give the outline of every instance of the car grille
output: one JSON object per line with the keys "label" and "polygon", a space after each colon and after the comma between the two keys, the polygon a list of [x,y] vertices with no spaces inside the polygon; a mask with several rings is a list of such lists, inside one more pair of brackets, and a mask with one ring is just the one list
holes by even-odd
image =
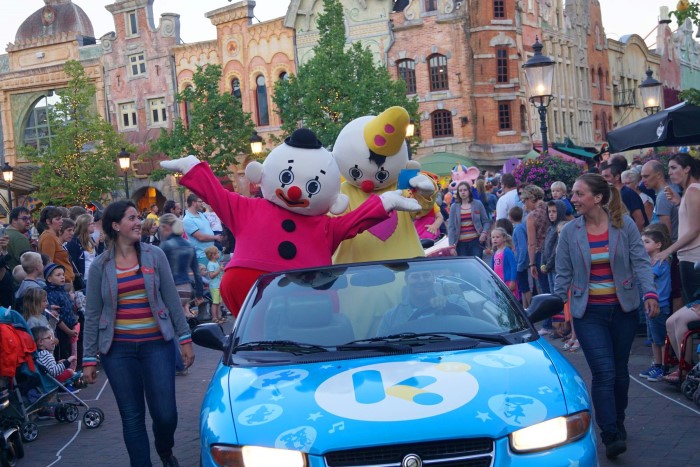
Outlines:
{"label": "car grille", "polygon": [[400,467],[405,456],[409,454],[415,454],[421,457],[424,466],[447,467],[487,467],[492,465],[494,454],[494,444],[492,439],[486,438],[447,440],[440,441],[371,447],[330,452],[325,455],[325,459],[327,467],[354,467],[365,466]]}

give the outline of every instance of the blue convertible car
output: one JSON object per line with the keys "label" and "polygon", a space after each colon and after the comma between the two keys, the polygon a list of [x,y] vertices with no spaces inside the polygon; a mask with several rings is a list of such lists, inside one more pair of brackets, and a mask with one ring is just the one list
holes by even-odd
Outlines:
{"label": "blue convertible car", "polygon": [[197,344],[224,352],[213,377],[201,408],[201,461],[203,466],[321,466],[328,467],[352,466],[443,467],[466,466],[597,466],[589,394],[581,375],[544,339],[539,337],[532,324],[561,310],[561,301],[549,295],[537,296],[526,314],[497,276],[480,260],[469,258],[442,258],[345,265],[270,274],[260,277],[250,293],[231,335],[225,336],[217,324],[198,326],[193,337]]}

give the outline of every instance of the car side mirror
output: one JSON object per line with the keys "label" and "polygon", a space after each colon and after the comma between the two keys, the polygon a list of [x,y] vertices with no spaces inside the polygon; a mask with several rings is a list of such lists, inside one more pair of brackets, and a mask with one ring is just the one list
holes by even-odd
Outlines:
{"label": "car side mirror", "polygon": [[526,312],[530,321],[534,323],[542,321],[555,315],[562,312],[564,303],[560,298],[550,294],[541,294],[533,297],[530,305],[527,309]]}
{"label": "car side mirror", "polygon": [[192,339],[194,343],[200,346],[214,350],[223,351],[224,349],[227,337],[224,333],[223,329],[220,325],[213,323],[205,323],[196,327],[192,333]]}

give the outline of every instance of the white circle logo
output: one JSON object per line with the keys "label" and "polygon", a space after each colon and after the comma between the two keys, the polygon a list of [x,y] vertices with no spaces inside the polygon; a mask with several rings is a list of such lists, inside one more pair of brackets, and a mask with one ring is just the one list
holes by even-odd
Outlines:
{"label": "white circle logo", "polygon": [[315,441],[317,436],[316,430],[310,426],[300,426],[281,433],[276,439],[275,444],[275,448],[304,451],[308,452]]}
{"label": "white circle logo", "polygon": [[493,412],[507,424],[520,427],[530,426],[545,420],[547,413],[547,407],[540,401],[527,395],[507,394],[501,394],[490,398],[488,402],[489,409]]}
{"label": "white circle logo", "polygon": [[517,367],[523,365],[526,361],[521,357],[512,355],[497,353],[487,353],[475,356],[474,358],[474,362],[487,367],[507,369]]}
{"label": "white circle logo", "polygon": [[364,366],[335,375],[322,383],[315,392],[315,399],[319,406],[328,412],[343,418],[366,421],[396,421],[413,420],[431,417],[452,411],[466,404],[474,398],[479,388],[477,380],[469,373],[470,365],[457,362],[433,363],[418,362],[410,365],[405,362],[392,362]]}
{"label": "white circle logo", "polygon": [[280,370],[264,374],[260,376],[250,384],[251,386],[258,389],[277,389],[300,382],[308,376],[308,370],[290,369],[288,370]]}
{"label": "white circle logo", "polygon": [[283,413],[283,409],[279,405],[273,404],[261,404],[259,405],[252,406],[240,413],[237,418],[239,423],[246,426],[254,426],[267,423],[279,417]]}

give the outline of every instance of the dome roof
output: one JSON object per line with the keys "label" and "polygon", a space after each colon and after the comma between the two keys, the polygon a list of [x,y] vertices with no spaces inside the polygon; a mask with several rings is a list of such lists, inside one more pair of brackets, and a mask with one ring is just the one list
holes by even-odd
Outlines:
{"label": "dome roof", "polygon": [[74,35],[94,37],[94,31],[91,21],[82,9],[70,0],[44,0],[46,5],[29,16],[21,25],[16,33],[15,44],[36,38],[41,38],[59,35],[63,33],[70,33]]}

